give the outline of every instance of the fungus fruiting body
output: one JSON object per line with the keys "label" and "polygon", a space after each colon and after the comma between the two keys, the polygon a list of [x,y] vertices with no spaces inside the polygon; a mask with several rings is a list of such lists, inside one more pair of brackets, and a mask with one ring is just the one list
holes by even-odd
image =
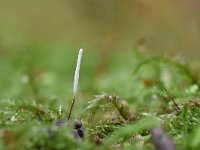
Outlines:
{"label": "fungus fruiting body", "polygon": [[71,115],[74,104],[76,100],[77,90],[78,92],[78,87],[79,75],[81,62],[83,51],[82,47],[79,51],[77,62],[76,68],[74,76],[74,84],[73,93],[73,97],[71,105],[69,114],[68,115],[68,120],[70,120]]}

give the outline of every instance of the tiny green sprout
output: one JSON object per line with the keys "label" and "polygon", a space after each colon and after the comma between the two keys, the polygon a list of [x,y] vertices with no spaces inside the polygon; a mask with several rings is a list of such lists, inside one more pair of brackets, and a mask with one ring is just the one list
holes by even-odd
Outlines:
{"label": "tiny green sprout", "polygon": [[68,120],[70,120],[73,107],[76,100],[77,90],[78,92],[78,87],[79,75],[81,62],[83,51],[83,49],[81,48],[78,55],[77,63],[75,72],[74,77],[74,84],[73,93],[73,97],[70,109],[68,116]]}

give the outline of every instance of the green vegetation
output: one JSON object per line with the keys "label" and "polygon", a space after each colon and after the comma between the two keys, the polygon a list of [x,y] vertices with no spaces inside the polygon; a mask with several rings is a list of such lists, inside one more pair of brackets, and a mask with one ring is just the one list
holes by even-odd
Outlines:
{"label": "green vegetation", "polygon": [[[200,96],[198,78],[188,65],[193,64],[183,64],[178,60],[164,56],[148,56],[136,50],[120,52],[115,54],[101,65],[100,61],[99,52],[94,52],[85,48],[80,74],[79,91],[72,115],[71,122],[64,123],[60,126],[56,126],[56,122],[67,119],[67,114],[69,110],[72,97],[74,69],[75,70],[78,48],[61,43],[53,44],[30,43],[17,47],[18,51],[4,51],[0,52],[0,107],[0,149],[60,149],[112,149],[116,148],[121,149],[150,150],[155,149],[150,133],[151,128],[159,125],[163,127],[167,134],[169,134],[175,143],[178,149],[185,150],[195,150],[200,148]],[[72,133],[74,120],[81,121],[84,129],[84,139],[75,138]],[[93,95],[97,95],[94,99]]]}

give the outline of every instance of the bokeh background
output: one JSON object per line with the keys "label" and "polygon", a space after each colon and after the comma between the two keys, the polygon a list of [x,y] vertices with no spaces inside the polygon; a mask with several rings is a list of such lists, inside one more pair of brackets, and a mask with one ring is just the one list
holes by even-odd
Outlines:
{"label": "bokeh background", "polygon": [[102,1],[94,0],[61,0],[57,1],[53,0],[0,0],[0,40],[1,51],[10,49],[15,50],[17,46],[23,45],[22,44],[27,41],[42,42],[55,42],[72,43],[78,46],[87,46],[94,50],[108,51],[115,50],[124,50],[132,48],[139,43],[144,43],[148,50],[163,52],[179,52],[194,57],[198,57],[200,45],[200,33],[199,29],[200,25],[200,2],[197,0],[163,0],[159,1],[153,0],[125,0],[127,1],[117,0]]}
{"label": "bokeh background", "polygon": [[[0,83],[1,97],[6,97],[30,95],[42,95],[61,95],[66,98],[71,99],[71,94],[73,82],[73,76],[78,50],[82,46],[85,50],[80,83],[81,93],[88,92],[95,93],[101,91],[101,86],[98,86],[101,81],[102,74],[108,74],[109,62],[113,58],[113,54],[120,53],[116,60],[116,64],[120,69],[120,64],[128,64],[127,60],[133,59],[126,52],[136,48],[150,55],[166,54],[172,57],[178,56],[190,63],[191,61],[197,64],[200,54],[200,2],[196,0],[100,0],[18,0],[0,0]],[[27,82],[32,82],[27,86],[23,84]],[[131,75],[131,66],[130,64],[129,69]]]}

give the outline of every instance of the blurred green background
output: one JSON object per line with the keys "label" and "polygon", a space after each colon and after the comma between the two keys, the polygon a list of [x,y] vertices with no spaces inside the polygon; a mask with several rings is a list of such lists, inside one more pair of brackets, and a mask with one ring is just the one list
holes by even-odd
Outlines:
{"label": "blurred green background", "polygon": [[108,51],[113,50],[124,50],[132,48],[138,44],[144,43],[148,50],[163,52],[167,51],[172,53],[177,52],[199,58],[195,53],[199,53],[199,49],[200,45],[199,41],[200,37],[199,25],[200,21],[200,6],[198,0],[163,0],[159,1],[149,0],[125,0],[127,1],[117,0],[102,1],[94,0],[61,0],[57,1],[53,0],[0,0],[0,37],[1,51],[11,50],[15,50],[21,45],[28,41],[40,42],[44,43],[49,42],[53,43],[58,42],[69,43],[78,47],[82,46],[86,46],[90,47],[94,50]]}
{"label": "blurred green background", "polygon": [[[200,2],[197,0],[163,0],[159,1],[149,0],[111,0],[107,1],[91,0],[1,0],[0,1],[0,83],[1,97],[24,97],[32,95],[47,95],[55,98],[58,95],[64,97],[60,99],[71,99],[71,94],[73,82],[73,77],[78,49],[81,47],[85,49],[81,73],[80,87],[83,94],[87,90],[91,95],[104,90],[99,84],[103,81],[102,76],[108,74],[106,68],[110,69],[109,64],[115,54],[120,53],[116,61],[116,65],[124,64],[121,68],[127,65],[127,69],[131,75],[134,66],[130,64],[128,59],[134,59],[129,55],[130,51],[136,48],[144,53],[147,53],[151,55],[166,54],[172,57],[180,57],[184,60],[198,64],[198,60],[200,53],[200,30]],[[27,86],[25,82],[32,82]],[[194,64],[193,68],[197,68]]]}

